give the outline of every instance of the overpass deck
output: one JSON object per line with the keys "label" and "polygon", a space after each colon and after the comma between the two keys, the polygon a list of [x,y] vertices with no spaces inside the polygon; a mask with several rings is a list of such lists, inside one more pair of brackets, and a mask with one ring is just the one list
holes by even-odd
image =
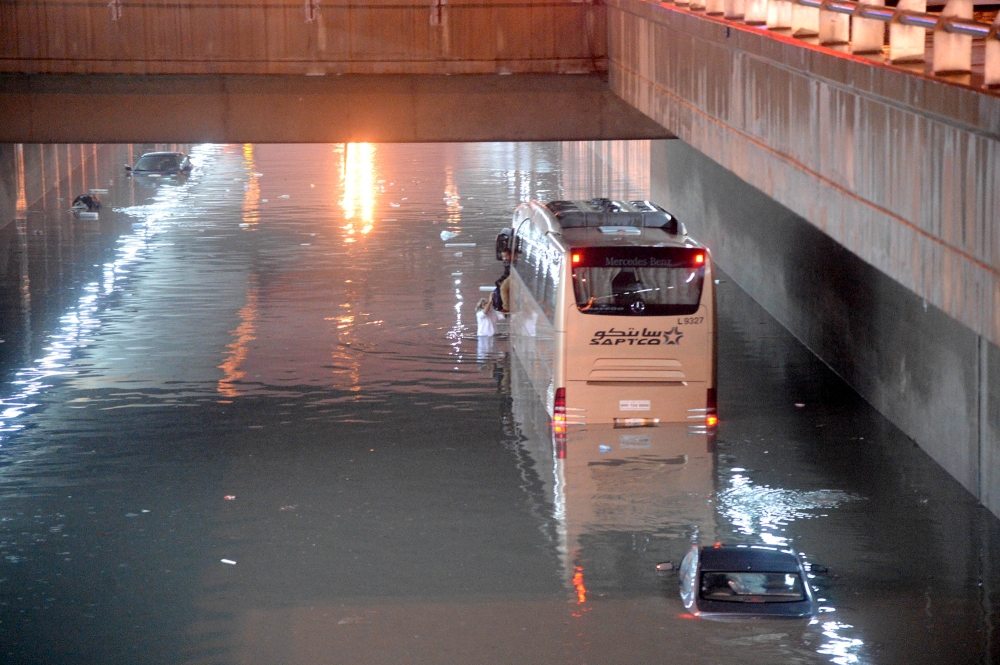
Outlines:
{"label": "overpass deck", "polygon": [[314,142],[422,142],[673,138],[673,134],[616,96],[602,75],[565,75],[545,74],[444,76],[440,75],[261,76],[253,75],[207,75],[109,76],[0,74],[0,142],[50,143],[105,142],[260,142],[283,143]]}

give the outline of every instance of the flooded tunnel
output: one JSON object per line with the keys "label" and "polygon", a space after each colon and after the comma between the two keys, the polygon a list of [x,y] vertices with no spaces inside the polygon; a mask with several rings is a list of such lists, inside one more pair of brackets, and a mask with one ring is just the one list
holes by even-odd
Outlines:
{"label": "flooded tunnel", "polygon": [[[800,285],[802,303],[823,298],[779,243],[763,264],[760,236],[797,237],[823,271],[873,281],[879,294],[893,288],[808,232],[808,224],[743,191],[675,140],[542,143],[3,145],[0,149],[0,649],[5,663],[646,663],[652,661],[846,663],[991,663],[1000,660],[996,639],[1000,528],[996,517],[851,387],[845,367],[822,361],[784,325],[792,316],[758,295],[761,280]],[[500,273],[492,241],[520,202],[598,196],[674,203],[693,236],[730,247],[718,254],[718,428],[714,437],[672,426],[594,436],[571,430],[563,458],[555,451],[547,414],[506,339],[476,340],[476,305]],[[814,566],[820,611],[809,620],[717,622],[693,619],[683,610],[676,573],[657,572],[656,563],[679,560],[691,546],[718,542],[791,547]],[[165,177],[129,176],[123,166],[154,150],[181,150],[192,157],[191,173]],[[710,199],[748,201],[759,230],[740,236]],[[97,215],[74,215],[72,199],[90,191],[102,200]]]}

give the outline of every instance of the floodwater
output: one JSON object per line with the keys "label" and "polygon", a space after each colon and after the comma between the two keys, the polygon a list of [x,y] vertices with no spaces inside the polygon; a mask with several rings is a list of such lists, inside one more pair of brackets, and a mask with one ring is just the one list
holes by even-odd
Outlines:
{"label": "floodwater", "polygon": [[[18,220],[0,229],[0,657],[6,664],[284,663],[996,663],[999,522],[724,277],[719,283],[719,398],[721,422],[715,441],[669,427],[626,435],[611,431],[571,432],[564,460],[553,454],[552,435],[503,338],[480,344],[475,338],[475,304],[499,273],[492,240],[522,199],[648,195],[648,144],[189,146],[196,167],[188,178],[125,178],[122,169],[143,147],[102,146],[86,178],[49,175],[46,197],[19,205]],[[823,610],[813,621],[703,621],[684,614],[674,574],[655,572],[656,562],[679,559],[691,544],[717,542],[786,544],[829,572],[814,578]],[[66,209],[83,188],[108,189],[98,220],[75,219]]]}

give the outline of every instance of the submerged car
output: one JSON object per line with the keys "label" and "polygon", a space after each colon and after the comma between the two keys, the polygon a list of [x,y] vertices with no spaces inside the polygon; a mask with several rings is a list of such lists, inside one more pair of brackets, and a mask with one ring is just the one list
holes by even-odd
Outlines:
{"label": "submerged car", "polygon": [[135,175],[149,175],[153,174],[164,175],[171,175],[189,172],[193,168],[190,159],[186,154],[179,152],[153,152],[143,154],[133,167],[126,165],[126,170]]}
{"label": "submerged car", "polygon": [[680,569],[680,594],[686,609],[696,616],[714,617],[733,616],[807,617],[816,613],[816,601],[803,563],[795,551],[762,545],[727,545],[717,544],[713,546],[693,547],[682,561]]}

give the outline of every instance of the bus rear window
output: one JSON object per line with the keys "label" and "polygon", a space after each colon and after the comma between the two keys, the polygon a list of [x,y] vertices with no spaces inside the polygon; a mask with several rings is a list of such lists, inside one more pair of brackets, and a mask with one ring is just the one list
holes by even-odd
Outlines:
{"label": "bus rear window", "polygon": [[600,247],[571,250],[573,284],[578,311],[588,314],[638,316],[686,315],[695,313],[700,305],[703,288],[707,254],[705,250],[689,248]]}

